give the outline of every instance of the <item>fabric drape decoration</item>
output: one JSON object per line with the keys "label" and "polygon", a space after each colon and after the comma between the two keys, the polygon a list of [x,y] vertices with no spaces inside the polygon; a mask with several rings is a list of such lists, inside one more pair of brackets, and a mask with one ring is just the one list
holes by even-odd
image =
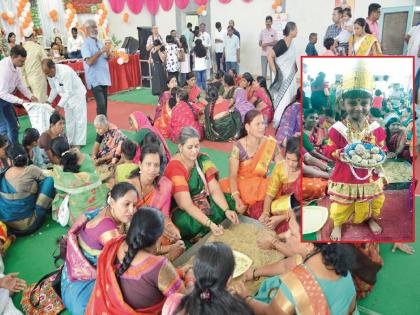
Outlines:
{"label": "fabric drape decoration", "polygon": [[146,2],[146,6],[148,10],[152,15],[156,15],[159,9],[159,0],[145,0]]}
{"label": "fabric drape decoration", "polygon": [[198,5],[206,5],[208,1],[209,0],[194,0],[194,2]]}
{"label": "fabric drape decoration", "polygon": [[174,0],[160,0],[160,4],[161,6],[164,11],[168,11],[172,8]]}
{"label": "fabric drape decoration", "polygon": [[123,11],[124,7],[126,1],[124,0],[109,0],[110,5],[113,12],[116,13],[121,13]]}
{"label": "fabric drape decoration", "polygon": [[[68,36],[67,31],[65,27],[66,20],[65,19],[65,10],[64,6],[61,1],[41,0],[37,0],[38,7],[38,11],[43,33],[44,37],[48,39],[53,40],[55,36],[54,31],[55,28],[59,30],[60,34],[64,35],[62,36],[63,45],[66,45]],[[52,10],[56,10],[58,14],[57,15],[58,17],[57,22],[53,22],[48,13]],[[45,42],[48,44],[49,41]]]}
{"label": "fabric drape decoration", "polygon": [[127,3],[128,7],[133,14],[138,14],[142,11],[144,4],[144,0],[127,0]]}
{"label": "fabric drape decoration", "polygon": [[175,0],[175,4],[178,8],[182,10],[186,8],[188,6],[189,2],[189,0]]}
{"label": "fabric drape decoration", "polygon": [[218,1],[224,4],[226,4],[232,1],[230,0],[220,0]]}
{"label": "fabric drape decoration", "polygon": [[247,3],[253,2],[252,1],[252,0],[242,0]]}

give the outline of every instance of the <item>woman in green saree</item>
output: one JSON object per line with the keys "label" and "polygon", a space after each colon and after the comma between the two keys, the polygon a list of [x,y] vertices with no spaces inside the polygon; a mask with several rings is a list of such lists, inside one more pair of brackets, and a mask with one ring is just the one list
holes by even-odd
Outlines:
{"label": "woman in green saree", "polygon": [[218,171],[207,155],[200,153],[199,133],[192,127],[184,127],[180,132],[178,144],[178,152],[169,163],[165,172],[165,176],[171,180],[173,184],[173,199],[171,215],[173,223],[179,228],[182,237],[187,247],[189,247],[210,231],[217,235],[223,234],[223,228],[220,224],[226,217],[234,224],[238,224],[238,218],[236,212],[230,209],[218,182]]}
{"label": "woman in green saree", "polygon": [[[69,211],[69,222],[59,222],[62,224],[67,224],[72,225],[85,211],[103,207],[106,203],[106,198],[109,190],[102,182],[100,176],[94,172],[94,166],[90,165],[89,161],[93,163],[88,156],[76,152],[70,148],[67,140],[63,137],[56,137],[51,143],[51,150],[60,165],[55,165],[52,172],[56,194],[52,204],[52,215],[54,220],[58,220],[60,207],[68,207]],[[86,159],[80,161],[81,156]]]}

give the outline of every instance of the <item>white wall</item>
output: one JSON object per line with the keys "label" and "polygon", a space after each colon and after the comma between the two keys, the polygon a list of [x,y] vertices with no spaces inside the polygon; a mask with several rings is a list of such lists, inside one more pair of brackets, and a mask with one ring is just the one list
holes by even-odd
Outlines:
{"label": "white wall", "polygon": [[[214,24],[218,21],[222,23],[222,27],[226,28],[229,20],[233,19],[241,36],[241,71],[247,71],[258,75],[261,71],[260,60],[260,49],[258,45],[259,33],[265,26],[265,16],[274,14],[272,7],[273,0],[255,0],[247,4],[242,0],[233,0],[228,4],[223,4],[216,0],[210,0],[209,11],[211,21],[206,28],[214,33]],[[316,46],[319,53],[324,53],[323,38],[328,25],[332,24],[331,18],[335,0],[286,0],[286,11],[289,21],[294,21],[298,27],[298,35],[295,41],[297,47],[298,55],[305,55],[304,51],[308,41],[308,37],[311,32],[318,33],[318,42]],[[128,12],[130,16],[128,24],[123,22],[120,14],[114,14],[109,7],[109,18],[111,33],[122,39],[127,36],[137,37],[137,26],[152,26],[152,18],[145,6],[139,15],[133,15],[126,6],[124,12]],[[416,0],[356,0],[353,14],[354,18],[367,16],[368,5],[373,2],[379,3],[383,8],[388,7],[406,6],[415,5]],[[160,8],[156,17],[156,23],[162,36],[169,34],[170,30],[176,28],[176,9],[175,5],[169,12],[165,12]],[[296,62],[300,63],[300,56]],[[108,5],[108,1],[103,1]],[[178,34],[183,31],[178,30]]]}

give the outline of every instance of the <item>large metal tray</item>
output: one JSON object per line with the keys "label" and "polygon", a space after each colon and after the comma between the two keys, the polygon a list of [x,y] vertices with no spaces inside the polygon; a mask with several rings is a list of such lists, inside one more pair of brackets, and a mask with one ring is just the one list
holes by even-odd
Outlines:
{"label": "large metal tray", "polygon": [[[191,257],[195,256],[200,248],[206,243],[208,239],[212,234],[212,232],[210,232],[204,236],[201,240],[196,243],[179,257],[173,262],[176,267],[179,267],[185,265],[191,258]],[[238,214],[238,218],[240,223],[252,224],[259,227],[263,228],[263,226],[259,221],[243,215]],[[226,219],[220,224],[226,229],[228,229],[232,224],[231,220]]]}

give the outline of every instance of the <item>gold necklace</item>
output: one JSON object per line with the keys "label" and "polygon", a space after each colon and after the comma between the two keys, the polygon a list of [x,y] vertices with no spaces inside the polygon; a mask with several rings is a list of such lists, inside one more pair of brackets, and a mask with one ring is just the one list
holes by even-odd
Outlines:
{"label": "gold necklace", "polygon": [[262,139],[259,139],[257,145],[255,152],[252,155],[252,156],[248,154],[249,150],[248,152],[248,146],[247,142],[248,136],[246,136],[245,139],[245,149],[247,154],[249,158],[251,158],[255,155],[259,148],[261,143]]}
{"label": "gold necklace", "polygon": [[363,123],[363,125],[362,130],[359,130],[354,127],[350,120],[347,120],[346,123],[348,130],[348,132],[347,130],[349,142],[352,144],[353,140],[362,141],[367,139],[370,133],[369,130],[369,125],[367,119],[365,119]]}

